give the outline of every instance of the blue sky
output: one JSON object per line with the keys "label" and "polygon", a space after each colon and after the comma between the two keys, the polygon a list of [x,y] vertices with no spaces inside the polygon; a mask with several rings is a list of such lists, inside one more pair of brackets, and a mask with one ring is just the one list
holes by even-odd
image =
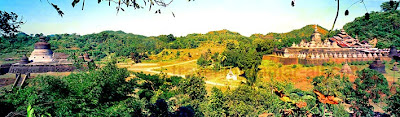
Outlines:
{"label": "blue sky", "polygon": [[[210,31],[226,29],[237,32],[246,36],[257,33],[265,34],[271,32],[286,32],[297,29],[309,24],[318,24],[330,30],[335,16],[337,2],[334,0],[296,0],[296,6],[292,8],[290,4],[291,0],[196,0],[192,3],[187,0],[175,0],[168,8],[162,8],[162,14],[154,14],[155,7],[150,12],[148,8],[135,10],[131,7],[122,12],[117,13],[115,3],[108,7],[108,2],[103,2],[97,5],[97,0],[86,0],[84,10],[81,10],[82,3],[78,3],[74,9],[71,4],[72,0],[48,0],[59,6],[65,13],[64,17],[60,17],[51,5],[45,0],[0,0],[0,10],[17,13],[26,23],[22,25],[20,30],[29,34],[44,33],[45,35],[67,33],[88,34],[100,32],[106,30],[121,30],[128,33],[139,34],[147,36],[155,36],[165,34],[173,34],[176,36],[183,36],[193,33],[205,33]],[[354,20],[354,18],[362,16],[366,12],[363,4],[358,3],[351,7],[349,16],[344,16],[344,11],[353,3],[360,0],[341,0],[341,7],[339,17],[335,28],[339,29],[345,24]],[[380,11],[380,4],[386,0],[364,0],[369,11]],[[177,16],[173,17],[171,12]]]}

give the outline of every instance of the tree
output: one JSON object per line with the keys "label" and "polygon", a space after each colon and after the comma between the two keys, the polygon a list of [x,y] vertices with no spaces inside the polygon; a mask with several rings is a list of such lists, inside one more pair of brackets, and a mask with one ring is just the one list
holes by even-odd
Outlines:
{"label": "tree", "polygon": [[[333,75],[331,70],[326,70],[325,72],[325,76],[320,76],[314,77],[312,83],[314,86],[314,90],[319,91],[322,95],[331,96],[338,99],[346,100],[346,95],[348,95],[353,91],[349,88],[351,88],[352,84],[348,79],[348,77],[343,76],[342,78],[338,75]],[[323,116],[330,113],[334,116],[347,116],[348,114],[344,109],[342,105],[338,104],[334,104],[322,103],[320,99],[316,104],[319,107],[315,110],[317,110],[314,114],[321,116]]]}
{"label": "tree", "polygon": [[392,95],[389,99],[387,111],[391,113],[393,115],[400,115],[400,90],[398,87],[396,90],[396,93]]}
{"label": "tree", "polygon": [[9,37],[11,36],[12,38],[14,35],[14,33],[20,32],[17,30],[21,27],[19,26],[25,22],[20,21],[23,19],[19,19],[17,14],[13,12],[8,13],[8,12],[0,10],[0,33],[2,36]]}
{"label": "tree", "polygon": [[225,97],[226,98],[221,90],[215,87],[214,86],[211,90],[211,96],[207,98],[209,98],[209,100],[207,106],[208,106],[206,111],[205,114],[204,112],[205,116],[209,116],[213,117],[218,116],[226,116],[226,108],[224,104],[226,101]]}
{"label": "tree", "polygon": [[238,48],[226,49],[223,53],[224,56],[226,56],[226,60],[222,63],[224,63],[224,66],[230,66],[239,67],[241,70],[253,68],[258,68],[258,64],[259,66],[261,63],[261,56],[250,44],[246,44],[242,43]]}
{"label": "tree", "polygon": [[253,86],[256,82],[258,77],[258,73],[259,69],[255,67],[257,65],[253,65],[253,67],[246,69],[244,72],[245,75],[244,75],[246,79],[246,83],[250,86]]}
{"label": "tree", "polygon": [[399,2],[391,0],[390,1],[382,3],[382,5],[380,6],[384,12],[390,11],[394,11],[397,10],[398,6],[399,6]]}
{"label": "tree", "polygon": [[193,76],[189,76],[185,79],[179,84],[180,86],[181,91],[185,94],[188,94],[191,99],[194,100],[198,100],[202,101],[204,100],[207,93],[205,89],[205,84],[204,77]]}
{"label": "tree", "polygon": [[204,68],[205,67],[209,65],[209,61],[205,58],[203,54],[202,54],[198,60],[197,61],[197,65],[198,65]]}
{"label": "tree", "polygon": [[[111,3],[118,5],[116,6],[117,14],[120,10],[122,11],[126,11],[124,10],[133,7],[133,9],[143,9],[146,7],[148,7],[150,12],[154,7],[158,7],[160,8],[156,8],[155,13],[161,14],[161,8],[165,8],[169,6],[173,1],[174,0],[169,1],[159,0],[143,0],[143,2],[138,2],[141,0],[97,0],[98,5],[99,4],[102,2],[108,2],[108,5],[111,6]],[[53,6],[58,13],[61,17],[65,14],[64,13],[56,4],[52,3],[48,0],[47,1],[48,3]],[[84,10],[85,2],[85,0],[73,0],[71,4],[74,8],[78,3],[82,3],[82,10]],[[172,12],[171,12],[174,18],[175,16],[176,15]],[[188,0],[189,2],[195,0]]]}
{"label": "tree", "polygon": [[[351,106],[352,104],[351,110],[353,110],[355,115],[358,116],[372,116],[374,115],[372,106],[369,102],[369,100],[371,100],[376,103],[380,101],[381,103],[383,100],[380,95],[389,95],[389,92],[388,83],[385,77],[380,73],[375,70],[369,69],[367,68],[360,71],[357,71],[357,75],[358,77],[354,82],[355,86],[354,86],[353,90],[349,96],[351,97]],[[351,87],[353,86],[348,86]]]}
{"label": "tree", "polygon": [[[360,17],[356,18],[353,22],[349,22],[342,27],[350,34],[354,37],[354,36],[358,35],[359,39],[362,40],[367,40],[375,38],[379,40],[378,41],[377,47],[382,48],[387,48],[393,44],[395,46],[400,46],[400,11],[398,10],[393,10],[395,11],[379,12],[373,12],[369,15],[370,19],[371,20],[364,20],[365,16]],[[387,2],[386,2],[381,5],[383,9],[386,9]]]}
{"label": "tree", "polygon": [[203,116],[201,112],[201,110],[204,110],[199,106],[206,101],[206,97],[207,93],[205,85],[204,77],[195,76],[191,75],[192,76],[186,76],[186,79],[183,79],[183,81],[179,83],[179,89],[181,93],[188,96],[191,102],[190,104],[194,109],[196,116]]}
{"label": "tree", "polygon": [[167,34],[168,42],[172,42],[176,40],[176,39],[173,34],[169,34],[168,36]]}

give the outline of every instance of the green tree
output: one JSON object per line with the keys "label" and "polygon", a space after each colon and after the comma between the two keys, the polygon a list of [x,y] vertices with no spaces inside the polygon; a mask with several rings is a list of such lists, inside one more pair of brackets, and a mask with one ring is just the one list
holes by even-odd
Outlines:
{"label": "green tree", "polygon": [[210,61],[208,60],[206,59],[208,58],[204,58],[206,57],[202,54],[198,60],[197,61],[197,65],[199,65],[204,68],[205,67],[209,65]]}
{"label": "green tree", "polygon": [[14,33],[20,32],[17,30],[21,27],[19,26],[25,22],[20,21],[22,20],[20,19],[19,19],[17,14],[13,12],[0,11],[0,26],[1,24],[0,30],[0,34],[3,36],[14,36]]}
{"label": "green tree", "polygon": [[223,52],[223,55],[226,56],[226,61],[224,61],[224,65],[226,66],[230,66],[239,67],[241,70],[253,68],[258,68],[258,64],[259,66],[261,63],[261,56],[251,45],[247,45],[243,44],[244,45],[241,45],[237,48],[232,49],[228,49]]}
{"label": "green tree", "polygon": [[397,10],[398,6],[399,6],[399,2],[391,0],[390,1],[382,3],[380,6],[383,11],[385,12],[389,11],[393,11]]}
{"label": "green tree", "polygon": [[391,113],[390,114],[394,115],[398,115],[396,116],[400,115],[400,91],[398,87],[396,90],[396,93],[391,96],[388,100],[388,104],[387,111]]}
{"label": "green tree", "polygon": [[375,103],[384,101],[382,97],[381,99],[381,95],[384,94],[389,95],[388,83],[385,77],[380,73],[374,70],[366,68],[360,71],[357,71],[357,74],[358,78],[354,81],[355,86],[354,86],[353,90],[349,96],[351,97],[351,106],[352,104],[351,110],[353,110],[355,115],[358,116],[372,116],[374,115],[373,111],[373,107],[369,102],[370,99]]}
{"label": "green tree", "polygon": [[191,101],[190,105],[193,107],[195,112],[196,116],[203,116],[201,112],[201,110],[204,110],[199,106],[206,101],[207,90],[206,92],[204,77],[193,76],[193,75],[191,76],[187,76],[179,85],[179,89],[183,94],[188,95]]}
{"label": "green tree", "polygon": [[206,111],[208,112],[204,112],[204,115],[207,116],[215,117],[220,116],[226,116],[226,108],[224,104],[226,101],[225,97],[226,98],[221,90],[215,87],[214,86],[211,90],[211,95],[207,104],[207,108]]}

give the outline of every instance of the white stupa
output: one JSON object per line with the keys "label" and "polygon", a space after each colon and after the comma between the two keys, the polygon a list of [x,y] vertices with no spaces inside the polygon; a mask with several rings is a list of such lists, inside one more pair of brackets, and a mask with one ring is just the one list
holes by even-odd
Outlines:
{"label": "white stupa", "polygon": [[44,37],[40,37],[40,41],[36,43],[35,42],[35,47],[29,58],[32,62],[53,62],[53,53],[51,49],[51,47],[49,43],[45,42]]}
{"label": "white stupa", "polygon": [[229,73],[226,75],[226,79],[229,80],[237,80],[237,76],[234,74],[233,73],[231,69],[230,69]]}

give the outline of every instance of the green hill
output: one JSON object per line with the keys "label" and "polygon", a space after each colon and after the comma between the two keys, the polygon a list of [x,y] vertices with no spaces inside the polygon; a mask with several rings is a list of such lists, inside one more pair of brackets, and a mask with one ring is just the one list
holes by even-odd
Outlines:
{"label": "green hill", "polygon": [[[269,33],[265,35],[261,34],[254,34],[249,37],[252,39],[259,39],[274,40],[275,44],[274,42],[275,47],[279,48],[286,47],[290,46],[293,42],[298,43],[302,40],[306,40],[309,41],[311,40],[310,36],[314,33],[315,27],[315,25],[308,25],[298,29],[296,29],[286,33]],[[328,31],[327,29],[320,26],[318,26],[318,31],[321,35],[323,40],[325,38],[333,35],[333,33],[328,33]]]}
{"label": "green hill", "polygon": [[[265,35],[259,34],[253,34],[251,37],[255,36],[263,39],[288,39],[293,38],[306,39],[310,39],[311,33],[312,35],[315,29],[315,25],[307,25],[299,29],[296,29],[286,33],[269,33]],[[328,30],[327,29],[322,27],[318,25],[318,31],[324,38],[328,34]]]}
{"label": "green hill", "polygon": [[368,20],[365,19],[365,16],[359,17],[357,17],[354,21],[347,23],[344,27],[345,30],[354,37],[356,35],[358,35],[359,39],[362,40],[369,40],[375,38],[379,39],[378,40],[377,48],[387,48],[392,45],[394,45],[398,47],[400,47],[400,10],[395,10],[397,11],[379,12],[374,12],[370,13],[370,19]]}
{"label": "green hill", "polygon": [[[150,55],[158,54],[160,52],[165,49],[191,49],[199,47],[201,43],[210,42],[223,45],[228,43],[239,44],[252,44],[265,54],[271,53],[273,48],[276,47],[280,48],[289,46],[294,42],[300,42],[301,39],[309,39],[311,34],[314,32],[314,25],[308,25],[300,29],[297,29],[287,33],[269,33],[265,35],[259,34],[255,34],[249,37],[244,36],[236,32],[225,30],[211,31],[205,34],[200,34],[196,33],[185,35],[187,36],[176,37],[171,34],[167,35],[153,36],[149,37],[130,33],[126,33],[122,31],[101,31],[103,32],[84,35],[70,34],[56,34],[47,36],[47,41],[52,45],[52,49],[56,52],[62,52],[71,54],[75,53],[77,54],[86,52],[96,60],[103,58],[111,53],[115,53],[116,56],[128,56],[128,57],[141,54]],[[5,53],[18,52],[15,54],[28,54],[33,48],[33,44],[37,42],[42,34],[28,35],[24,33],[20,33],[14,38],[0,38],[0,52]],[[318,26],[318,30],[323,36],[327,34],[327,30],[325,28]]]}

